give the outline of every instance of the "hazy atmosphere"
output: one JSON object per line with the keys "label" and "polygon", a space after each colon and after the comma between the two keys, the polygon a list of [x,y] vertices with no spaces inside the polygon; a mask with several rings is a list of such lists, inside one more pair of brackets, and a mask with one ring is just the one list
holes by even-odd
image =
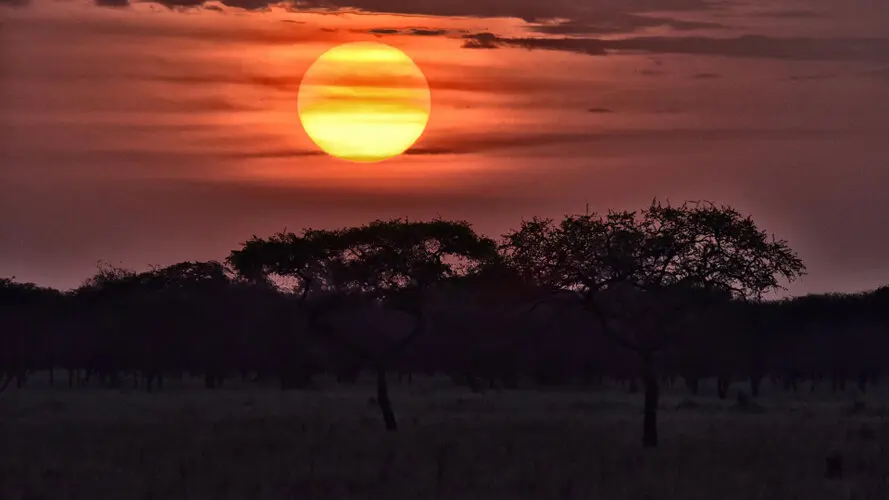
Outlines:
{"label": "hazy atmosphere", "polygon": [[[889,282],[889,193],[889,3],[870,0],[746,1],[669,0],[537,1],[370,0],[270,3],[261,0],[138,2],[122,0],[0,0],[0,256],[0,274],[63,289],[75,287],[94,272],[99,259],[137,270],[187,260],[220,259],[249,236],[307,227],[337,227],[390,217],[466,219],[480,232],[496,238],[532,215],[549,216],[645,206],[654,197],[666,200],[704,199],[729,204],[754,216],[763,228],[787,239],[808,265],[808,274],[790,286],[790,294],[871,289]],[[304,132],[296,111],[298,84],[310,62],[337,43],[376,39],[401,49],[423,70],[431,88],[432,112],[425,134],[406,154],[377,164],[352,164],[320,153]]]}
{"label": "hazy atmosphere", "polygon": [[889,495],[889,8],[887,0],[239,0],[0,0],[0,500],[57,500],[365,500],[887,500]]}

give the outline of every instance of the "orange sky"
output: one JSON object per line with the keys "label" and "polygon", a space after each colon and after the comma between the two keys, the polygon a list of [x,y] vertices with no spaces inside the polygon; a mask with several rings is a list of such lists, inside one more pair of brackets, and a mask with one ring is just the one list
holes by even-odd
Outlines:
{"label": "orange sky", "polygon": [[[239,0],[169,8],[162,3],[103,0],[112,8],[79,0],[0,1],[0,209],[0,274],[65,288],[78,285],[101,259],[136,269],[190,259],[222,258],[243,239],[287,228],[342,226],[390,216],[463,218],[495,237],[531,215],[556,216],[567,212],[642,207],[652,199],[706,199],[733,204],[797,247],[811,273],[791,291],[857,290],[889,283],[889,194],[889,39],[889,8],[867,0],[721,2],[719,9],[698,0],[511,1],[355,0],[321,13],[301,5]],[[406,155],[379,164],[359,165],[320,155],[301,127],[296,111],[298,85],[307,67],[324,51],[343,42],[378,40],[402,49],[423,69],[432,89],[432,112],[426,132]]]}

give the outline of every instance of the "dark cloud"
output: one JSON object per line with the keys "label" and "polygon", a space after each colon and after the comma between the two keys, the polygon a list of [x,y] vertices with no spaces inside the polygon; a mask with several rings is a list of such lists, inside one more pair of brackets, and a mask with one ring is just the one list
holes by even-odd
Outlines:
{"label": "dark cloud", "polygon": [[463,48],[474,49],[494,49],[499,48],[499,37],[498,37],[492,33],[483,32],[469,35],[463,35],[465,40],[462,46]]}
{"label": "dark cloud", "polygon": [[767,18],[805,19],[811,19],[824,17],[824,13],[816,11],[798,9],[800,10],[786,10],[764,11],[759,11],[751,13],[747,13],[743,14],[744,17]]}
{"label": "dark cloud", "polygon": [[[322,10],[335,11],[345,9],[357,9],[362,11],[393,14],[489,18],[500,17],[513,17],[532,22],[556,19],[568,19],[577,20],[594,16],[623,16],[628,13],[659,11],[679,11],[702,10],[718,4],[713,0],[599,0],[594,7],[582,0],[566,0],[558,2],[549,2],[533,0],[476,0],[472,1],[434,0],[288,0],[282,2],[277,0],[221,0],[227,6],[255,10],[282,3],[290,10]],[[155,0],[159,3],[170,6],[194,5],[204,0]]]}
{"label": "dark cloud", "polygon": [[[204,0],[165,0],[161,2],[154,2],[169,8],[172,9],[189,8],[202,6],[207,2]],[[224,1],[223,4],[228,5],[224,3]]]}
{"label": "dark cloud", "polygon": [[129,0],[95,0],[95,4],[99,6],[106,7],[127,7],[130,5]]}
{"label": "dark cloud", "polygon": [[[452,136],[446,139],[423,139],[405,152],[406,155],[419,156],[442,155],[462,155],[490,151],[525,148],[546,145],[596,141],[603,140],[603,136],[581,133],[567,134],[515,134],[509,135],[483,134]],[[323,155],[320,151],[282,148],[250,151],[238,151],[225,154],[228,158],[243,159],[296,158]]]}
{"label": "dark cloud", "polygon": [[34,32],[52,33],[57,32],[72,36],[80,36],[93,38],[101,36],[116,37],[116,41],[133,39],[146,44],[154,43],[154,39],[179,39],[191,41],[203,41],[224,44],[252,43],[278,45],[291,45],[302,42],[339,41],[340,37],[315,28],[294,26],[289,23],[277,23],[253,26],[237,26],[202,23],[198,24],[147,22],[137,16],[120,17],[112,22],[100,16],[91,16],[74,19],[70,17],[52,16],[23,22],[17,29],[28,29]]}
{"label": "dark cloud", "polygon": [[[533,23],[555,20],[573,22],[560,27],[540,27],[541,32],[561,32],[566,29],[577,30],[572,32],[597,33],[626,32],[646,27],[667,26],[680,30],[700,29],[719,26],[713,23],[638,15],[651,12],[698,11],[720,6],[719,0],[600,0],[592,4],[583,0],[564,0],[557,2],[526,0],[332,0],[216,0],[224,6],[254,11],[267,9],[272,6],[280,6],[292,12],[309,11],[322,11],[334,14],[351,10],[400,15],[488,18],[517,18]],[[210,0],[140,0],[162,5],[174,10],[193,8],[205,5]],[[0,0],[5,3],[23,2],[28,0]],[[124,0],[101,0],[115,2]],[[420,32],[416,35],[432,34]]]}
{"label": "dark cloud", "polygon": [[325,153],[319,150],[283,149],[270,149],[272,150],[254,151],[236,151],[225,154],[224,156],[234,159],[262,159],[297,158],[323,156]]}
{"label": "dark cloud", "polygon": [[529,31],[554,35],[575,35],[600,34],[629,33],[649,28],[662,27],[668,27],[675,30],[684,31],[725,28],[725,25],[711,22],[689,21],[672,18],[641,15],[629,13],[614,12],[602,14],[598,20],[594,18],[588,21],[571,21],[554,24],[544,24],[532,27]]}
{"label": "dark cloud", "polygon": [[889,67],[864,72],[862,75],[881,79],[885,79],[889,80]]}
{"label": "dark cloud", "polygon": [[[663,140],[672,141],[698,140],[703,141],[724,141],[754,139],[777,140],[828,137],[838,137],[835,132],[816,129],[782,130],[765,129],[640,129],[623,131],[525,134],[519,133],[503,134],[493,133],[452,135],[442,138],[424,137],[404,153],[410,156],[460,155],[532,148],[553,145],[588,144],[611,145]],[[271,148],[267,149],[245,149],[217,153],[218,157],[232,159],[279,159],[313,157],[325,155],[321,151],[289,148]],[[606,108],[592,108],[600,110],[590,112],[611,113]]]}
{"label": "dark cloud", "polygon": [[29,4],[29,0],[0,0],[0,6],[15,7],[24,7]]}
{"label": "dark cloud", "polygon": [[794,75],[787,78],[786,77],[786,81],[800,82],[807,81],[815,81],[831,79],[836,77],[836,74],[820,73],[818,74]]}
{"label": "dark cloud", "polygon": [[418,36],[442,36],[451,33],[449,30],[441,29],[431,29],[415,28],[410,29],[410,34]]}
{"label": "dark cloud", "polygon": [[[494,93],[500,95],[524,95],[538,93],[551,93],[555,89],[586,89],[586,83],[552,77],[530,75],[520,76],[489,70],[478,70],[468,71],[464,70],[460,73],[453,71],[427,71],[426,80],[433,91],[452,91],[482,93]],[[151,72],[116,75],[118,77],[187,85],[201,85],[228,84],[260,87],[288,94],[296,94],[302,79],[302,74],[296,71],[288,75],[269,75],[244,72],[199,70],[188,73],[171,68],[159,68]],[[372,87],[392,87],[391,80],[379,78],[378,75],[343,75],[325,82],[331,84]],[[404,87],[416,86],[419,82],[401,81],[397,86]],[[226,104],[218,101],[217,106],[222,107]]]}
{"label": "dark cloud", "polygon": [[566,51],[590,55],[607,55],[618,51],[636,53],[706,55],[730,57],[809,61],[825,61],[832,60],[864,62],[868,61],[889,62],[889,38],[782,38],[757,35],[748,35],[730,38],[690,37],[639,37],[619,39],[535,38],[515,38],[501,37],[488,33],[464,35],[466,48],[482,48],[513,47],[529,49]]}
{"label": "dark cloud", "polygon": [[416,28],[374,28],[372,29],[353,29],[352,32],[359,33],[367,33],[379,36],[393,35],[410,36],[452,36],[458,34],[456,30],[438,29]]}
{"label": "dark cloud", "polygon": [[588,132],[533,134],[496,134],[452,135],[445,139],[422,139],[406,153],[413,155],[457,155],[558,145],[565,146],[573,144],[593,144],[615,146],[622,144],[662,140],[671,141],[699,140],[704,141],[726,141],[746,139],[777,140],[791,140],[803,138],[838,138],[837,132],[817,129],[688,129],[639,129],[604,132]]}
{"label": "dark cloud", "polygon": [[143,78],[150,80],[170,83],[193,84],[212,84],[223,83],[264,87],[284,92],[294,92],[298,90],[301,79],[299,75],[287,76],[278,76],[258,75],[222,72],[214,74],[206,73],[202,74],[198,73],[189,74],[185,73],[175,74],[166,74],[160,73],[152,75],[147,75]]}
{"label": "dark cloud", "polygon": [[609,108],[598,107],[588,108],[587,112],[591,113],[600,114],[607,114],[615,112],[613,110]]}
{"label": "dark cloud", "polygon": [[597,39],[583,39],[563,38],[559,39],[541,38],[505,38],[487,32],[483,33],[464,35],[464,48],[481,49],[491,49],[501,47],[514,47],[530,49],[555,50],[574,52],[592,55],[608,55],[605,47],[609,42]]}

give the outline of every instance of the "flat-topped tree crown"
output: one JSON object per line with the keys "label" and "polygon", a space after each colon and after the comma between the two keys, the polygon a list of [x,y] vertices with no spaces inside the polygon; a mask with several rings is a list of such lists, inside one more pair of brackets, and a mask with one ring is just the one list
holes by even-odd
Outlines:
{"label": "flat-topped tree crown", "polygon": [[305,229],[301,235],[285,232],[277,233],[266,239],[255,236],[242,244],[242,248],[231,252],[226,261],[241,277],[250,281],[271,284],[275,277],[284,278],[292,291],[300,294],[302,301],[306,298],[310,290],[316,290],[327,287],[328,265],[335,254],[338,243],[338,232],[321,230]]}
{"label": "flat-topped tree crown", "polygon": [[490,239],[478,236],[467,222],[438,220],[413,222],[403,219],[376,220],[363,226],[345,229],[338,232],[337,256],[332,262],[330,269],[338,290],[368,294],[384,302],[399,301],[440,281],[474,273],[497,258],[496,244]]}
{"label": "flat-topped tree crown", "polygon": [[744,217],[734,208],[701,202],[686,202],[679,206],[664,205],[656,200],[643,211],[610,211],[604,215],[595,214],[566,216],[558,225],[551,219],[534,219],[524,222],[519,230],[506,235],[503,247],[507,262],[528,278],[543,286],[574,290],[584,295],[593,295],[618,286],[629,287],[655,294],[665,291],[704,289],[724,292],[738,298],[759,298],[767,291],[781,288],[779,279],[792,280],[804,273],[804,265],[783,240],[775,240],[759,229],[750,217]]}
{"label": "flat-topped tree crown", "polygon": [[403,219],[376,220],[365,225],[335,230],[306,229],[302,235],[279,233],[267,239],[254,237],[243,244],[242,248],[231,253],[228,262],[243,277],[254,281],[268,280],[273,274],[295,280],[294,289],[305,295],[311,290],[328,290],[343,294],[359,294],[387,300],[411,290],[424,288],[440,280],[475,272],[485,264],[497,259],[497,245],[490,239],[478,236],[467,222],[438,220],[413,222]]}

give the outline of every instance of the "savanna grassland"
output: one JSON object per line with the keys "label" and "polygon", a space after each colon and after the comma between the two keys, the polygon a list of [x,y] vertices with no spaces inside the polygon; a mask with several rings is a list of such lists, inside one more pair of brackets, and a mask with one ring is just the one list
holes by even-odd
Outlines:
{"label": "savanna grassland", "polygon": [[[659,414],[662,442],[657,449],[643,450],[640,442],[642,397],[616,385],[590,389],[489,391],[476,395],[445,380],[415,377],[413,385],[392,384],[393,399],[401,427],[398,433],[384,431],[369,379],[347,389],[331,384],[317,391],[288,391],[233,385],[210,391],[171,382],[163,392],[151,394],[128,390],[43,388],[9,389],[0,399],[0,498],[5,500],[128,499],[477,499],[549,498],[560,499],[679,499],[884,500],[889,497],[889,416],[885,386],[874,387],[866,397],[851,391],[832,393],[826,385],[790,394],[765,383],[762,396],[743,408],[735,401],[736,387],[725,401],[715,397],[715,388],[705,384],[699,397],[690,398],[684,387],[664,388]],[[825,478],[825,457],[837,451],[843,456],[843,478]]]}

